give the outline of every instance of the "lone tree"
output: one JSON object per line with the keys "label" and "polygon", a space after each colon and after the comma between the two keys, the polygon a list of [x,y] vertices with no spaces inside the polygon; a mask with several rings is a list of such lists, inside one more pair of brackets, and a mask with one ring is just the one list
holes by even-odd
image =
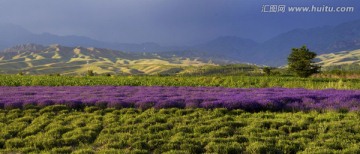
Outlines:
{"label": "lone tree", "polygon": [[95,76],[95,74],[93,70],[87,70],[87,76]]}
{"label": "lone tree", "polygon": [[316,53],[309,51],[309,49],[305,46],[300,47],[302,48],[293,48],[291,53],[288,58],[288,62],[289,70],[301,77],[308,77],[313,74],[319,72],[320,67],[314,64],[313,60],[316,56]]}

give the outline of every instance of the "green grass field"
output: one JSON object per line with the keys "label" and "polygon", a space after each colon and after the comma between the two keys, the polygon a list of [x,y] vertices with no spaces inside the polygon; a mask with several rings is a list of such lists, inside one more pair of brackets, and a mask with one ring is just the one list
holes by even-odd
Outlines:
{"label": "green grass field", "polygon": [[67,76],[48,76],[44,75],[40,76],[0,75],[0,86],[93,86],[102,85],[125,86],[192,86],[196,87],[201,86],[217,86],[226,87],[249,88],[281,87],[292,88],[324,89],[330,88],[337,89],[360,89],[360,79],[342,79],[320,78],[303,78],[293,77],[271,76],[162,76],[113,76],[109,77],[103,76],[83,77]]}
{"label": "green grass field", "polygon": [[216,109],[212,110],[200,109],[156,109],[140,110],[130,108],[117,110],[112,108],[102,109],[94,107],[88,107],[81,111],[73,110],[63,106],[50,106],[40,109],[26,109],[0,110],[0,153],[8,153],[12,152],[25,153],[120,153],[250,153],[360,153],[360,114],[356,112],[343,113],[339,112],[305,112],[284,112],[280,113],[268,112],[251,113],[237,110]]}

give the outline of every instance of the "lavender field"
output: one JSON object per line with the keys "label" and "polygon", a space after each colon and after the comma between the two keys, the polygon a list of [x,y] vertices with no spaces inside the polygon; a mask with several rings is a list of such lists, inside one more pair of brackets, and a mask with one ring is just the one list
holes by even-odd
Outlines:
{"label": "lavender field", "polygon": [[155,86],[149,87],[135,86],[137,87],[127,86],[83,86],[77,87],[63,86],[61,87],[0,87],[0,107],[5,109],[18,108],[23,108],[29,106],[38,106],[42,107],[57,104],[66,105],[73,108],[81,108],[85,106],[94,106],[114,108],[138,108],[142,109],[155,108],[203,108],[210,109],[215,108],[242,109],[246,111],[291,111],[314,110],[336,110],[340,109],[353,110],[360,110],[360,90],[337,90],[333,89],[319,90],[276,88],[252,88],[248,89],[234,88],[208,87],[161,87]]}

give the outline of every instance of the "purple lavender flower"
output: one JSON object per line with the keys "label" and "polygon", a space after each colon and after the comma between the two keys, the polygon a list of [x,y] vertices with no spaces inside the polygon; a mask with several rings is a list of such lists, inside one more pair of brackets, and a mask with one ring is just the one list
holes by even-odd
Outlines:
{"label": "purple lavender flower", "polygon": [[248,111],[257,111],[264,110],[277,111],[318,110],[335,109],[360,110],[360,90],[337,90],[333,89],[319,90],[310,90],[299,88],[290,89],[284,88],[250,88],[246,89],[238,88],[208,87],[162,87],[156,86],[150,87],[136,86],[138,87],[124,86],[92,86],[69,87],[64,86],[60,87],[0,87],[0,108],[21,108],[30,105],[36,105],[40,107],[57,104],[63,104],[75,108],[80,108],[84,106],[98,106],[102,108],[111,107],[120,108],[134,107],[144,109],[153,108],[206,108],[210,109],[215,108],[240,109]]}

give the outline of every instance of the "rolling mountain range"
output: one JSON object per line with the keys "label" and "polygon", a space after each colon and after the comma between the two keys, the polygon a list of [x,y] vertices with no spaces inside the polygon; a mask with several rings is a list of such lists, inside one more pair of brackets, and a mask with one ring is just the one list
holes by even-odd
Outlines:
{"label": "rolling mountain range", "polygon": [[125,52],[107,49],[95,48],[73,47],[69,47],[58,45],[45,46],[33,44],[16,45],[12,48],[7,49],[0,53],[0,73],[4,73],[13,74],[21,72],[29,74],[51,74],[58,73],[68,75],[85,74],[88,70],[92,70],[96,73],[101,74],[107,73],[114,74],[159,74],[176,73],[190,67],[206,65],[214,65],[194,59],[177,57],[172,57],[164,58],[155,53],[144,53]]}
{"label": "rolling mountain range", "polygon": [[34,34],[19,26],[3,24],[0,25],[0,50],[20,44],[29,43],[41,44],[46,46],[52,44],[60,44],[66,46],[77,46],[90,47],[105,48],[130,52],[155,52],[168,57],[176,56],[177,57],[200,57],[204,59],[209,59],[215,61],[240,62],[245,62],[275,66],[285,65],[286,58],[294,47],[300,47],[306,44],[308,48],[318,54],[323,54],[341,51],[346,51],[360,49],[360,19],[335,26],[330,26],[318,27],[310,29],[296,29],[279,35],[264,42],[259,43],[249,39],[240,38],[235,36],[225,36],[217,38],[201,44],[190,46],[164,46],[154,43],[131,44],[125,43],[112,43],[95,40],[87,37],[75,36],[59,36],[47,33],[41,34]]}
{"label": "rolling mountain range", "polygon": [[[54,74],[58,73],[66,75],[77,75],[86,74],[87,70],[92,70],[98,74],[103,74],[107,73],[114,74],[168,74],[192,72],[197,70],[202,66],[216,66],[219,64],[230,63],[226,61],[212,61],[202,58],[205,55],[197,54],[188,54],[188,57],[181,57],[170,54],[171,52],[150,53],[146,52],[126,52],[114,50],[98,48],[72,47],[68,47],[55,44],[54,45],[46,46],[34,44],[23,44],[6,49],[0,52],[0,74],[4,73],[9,74],[15,74],[21,72],[28,74]],[[346,68],[353,68],[358,69],[360,65],[360,48],[359,50],[336,52],[317,56],[316,60],[318,65],[321,65],[323,69]]]}

